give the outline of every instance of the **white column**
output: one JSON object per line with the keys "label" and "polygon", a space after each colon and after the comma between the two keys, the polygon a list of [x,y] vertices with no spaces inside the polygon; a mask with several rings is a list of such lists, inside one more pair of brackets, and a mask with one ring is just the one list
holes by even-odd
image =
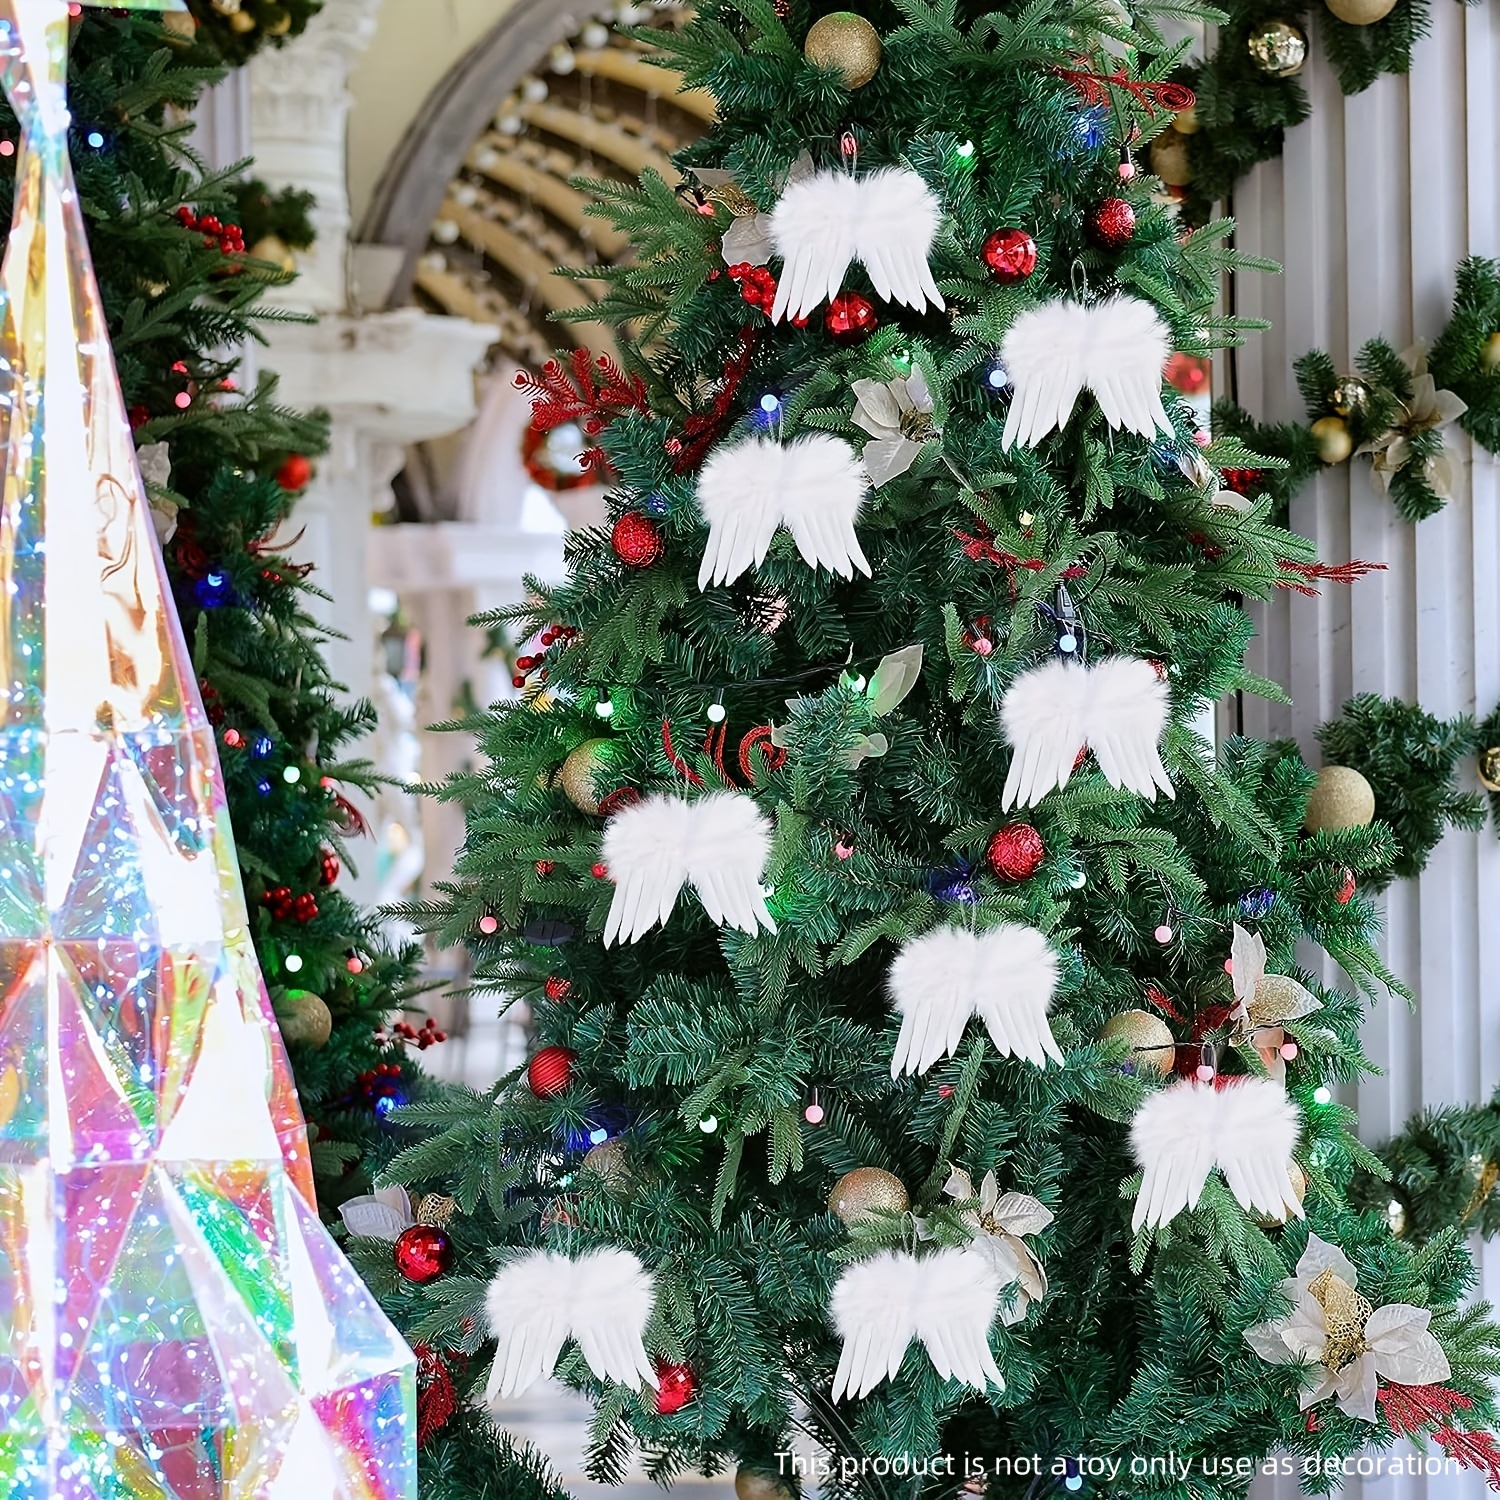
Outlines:
{"label": "white column", "polygon": [[[1345,369],[1364,340],[1381,333],[1397,348],[1439,335],[1449,318],[1455,264],[1466,254],[1500,255],[1500,195],[1495,154],[1500,135],[1500,11],[1433,0],[1431,35],[1417,43],[1411,76],[1381,78],[1363,94],[1345,100],[1317,51],[1306,72],[1313,118],[1289,134],[1283,160],[1258,168],[1236,196],[1240,248],[1282,261],[1284,277],[1241,276],[1237,308],[1274,321],[1237,356],[1239,402],[1263,419],[1306,420],[1290,366],[1307,348],[1322,347]],[[1451,428],[1450,451],[1464,462],[1454,497],[1442,513],[1414,526],[1400,519],[1359,460],[1322,475],[1292,506],[1292,528],[1316,539],[1324,559],[1364,558],[1388,568],[1349,589],[1326,585],[1316,601],[1287,594],[1262,611],[1251,666],[1291,688],[1291,708],[1247,703],[1246,730],[1254,735],[1294,735],[1317,764],[1313,730],[1356,691],[1416,700],[1440,716],[1489,711],[1500,697],[1500,480],[1495,459]],[[1366,1049],[1385,1074],[1347,1091],[1367,1139],[1386,1137],[1422,1105],[1485,1099],[1500,1077],[1500,842],[1489,831],[1449,834],[1419,881],[1397,883],[1388,894],[1382,949],[1392,968],[1419,992],[1415,1015],[1399,999],[1382,1002],[1365,1029]],[[1486,1491],[1479,1476],[1350,1481],[1343,1493],[1358,1500],[1475,1500]],[[1485,1296],[1500,1293],[1500,1246],[1481,1249]],[[1290,1500],[1296,1486],[1255,1491]]]}
{"label": "white column", "polygon": [[[332,598],[312,606],[335,636],[325,649],[334,677],[356,697],[370,697],[374,679],[375,636],[368,602],[370,583],[368,552],[374,515],[390,509],[390,482],[401,468],[408,445],[457,430],[475,413],[474,373],[496,330],[459,319],[428,315],[416,308],[361,314],[351,293],[350,211],[345,177],[350,64],[374,34],[381,0],[328,0],[302,37],[286,48],[263,51],[250,66],[251,142],[258,174],[274,188],[293,186],[314,192],[317,244],[299,260],[299,279],[269,300],[317,319],[315,323],[272,326],[263,364],[281,375],[280,398],[297,408],[321,408],[332,417],[331,445],[295,518],[304,533],[295,553],[314,565],[312,581]],[[369,850],[362,853],[356,897],[374,896],[377,861]]]}

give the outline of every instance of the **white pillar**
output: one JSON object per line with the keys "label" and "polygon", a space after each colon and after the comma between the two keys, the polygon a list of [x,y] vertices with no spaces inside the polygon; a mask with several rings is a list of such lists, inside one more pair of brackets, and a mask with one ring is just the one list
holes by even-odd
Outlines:
{"label": "white pillar", "polygon": [[[299,257],[299,278],[268,300],[317,319],[315,323],[271,326],[263,364],[281,375],[280,398],[295,407],[324,409],[332,417],[331,446],[295,516],[304,533],[295,555],[314,566],[312,581],[332,598],[312,607],[335,635],[325,650],[333,675],[355,697],[372,696],[375,642],[368,602],[370,580],[367,554],[374,516],[391,508],[390,482],[403,465],[406,446],[462,428],[475,415],[474,371],[495,336],[495,329],[410,308],[361,315],[351,294],[350,214],[346,178],[347,119],[351,101],[348,80],[352,60],[374,34],[381,0],[328,0],[302,37],[286,48],[263,51],[250,66],[251,144],[258,174],[274,188],[293,186],[314,192],[317,202],[312,217],[319,239],[310,253]],[[365,851],[354,895],[369,900],[377,889],[377,860]]]}
{"label": "white pillar", "polygon": [[[1239,402],[1264,420],[1306,420],[1290,366],[1307,348],[1322,347],[1345,369],[1362,342],[1380,333],[1397,348],[1439,335],[1450,316],[1454,266],[1466,254],[1500,255],[1500,189],[1494,155],[1500,135],[1500,11],[1434,0],[1431,35],[1417,43],[1410,77],[1383,77],[1364,93],[1345,100],[1317,50],[1306,72],[1313,118],[1288,135],[1284,159],[1257,169],[1235,197],[1239,247],[1283,262],[1284,277],[1240,276],[1237,310],[1275,323],[1237,356]],[[1360,690],[1417,701],[1436,714],[1488,713],[1500,697],[1500,478],[1495,458],[1450,428],[1450,453],[1464,460],[1453,498],[1443,512],[1414,526],[1402,520],[1371,480],[1363,458],[1324,474],[1293,503],[1291,527],[1315,539],[1324,559],[1364,558],[1388,567],[1348,589],[1326,584],[1317,600],[1286,595],[1261,612],[1251,666],[1291,688],[1292,707],[1247,704],[1248,733],[1295,736],[1316,762],[1315,727]],[[1346,1091],[1368,1140],[1388,1136],[1422,1105],[1485,1099],[1500,1076],[1500,842],[1488,831],[1449,834],[1420,880],[1395,884],[1385,900],[1387,927],[1380,944],[1390,965],[1420,996],[1415,1015],[1399,999],[1382,1002],[1364,1031],[1367,1051],[1385,1074]],[[1357,1500],[1475,1500],[1486,1491],[1479,1476],[1351,1481],[1343,1493]],[[1485,1296],[1500,1293],[1500,1246],[1481,1249]],[[1290,1500],[1296,1486],[1263,1491]]]}

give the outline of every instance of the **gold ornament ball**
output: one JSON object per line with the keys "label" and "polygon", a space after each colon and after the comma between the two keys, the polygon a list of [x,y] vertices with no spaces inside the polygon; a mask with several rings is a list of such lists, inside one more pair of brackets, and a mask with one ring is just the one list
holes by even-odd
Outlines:
{"label": "gold ornament ball", "polygon": [[582,1159],[582,1167],[600,1179],[607,1193],[614,1197],[625,1197],[632,1181],[623,1143],[620,1139],[611,1139],[592,1146]]}
{"label": "gold ornament ball", "polygon": [[836,72],[847,89],[855,90],[868,83],[878,72],[882,55],[880,35],[868,20],[852,12],[835,12],[818,19],[809,30],[804,45],[805,58],[816,66]]}
{"label": "gold ornament ball", "polygon": [[1500,746],[1493,746],[1481,751],[1478,760],[1478,778],[1484,787],[1493,792],[1500,792]]}
{"label": "gold ornament ball", "polygon": [[[1299,1204],[1305,1201],[1308,1183],[1305,1173],[1298,1163],[1294,1160],[1288,1164],[1287,1171],[1296,1198]],[[1253,1219],[1262,1228],[1274,1227],[1286,1223],[1286,1215],[1267,1215],[1255,1214]]]}
{"label": "gold ornament ball", "polygon": [[266,235],[256,242],[248,252],[253,259],[270,262],[286,272],[291,273],[296,271],[296,261],[290,248],[277,235]]}
{"label": "gold ornament ball", "polygon": [[899,1178],[881,1168],[861,1167],[846,1173],[835,1185],[828,1200],[830,1210],[848,1226],[861,1221],[879,1209],[902,1214],[910,1205],[909,1194]]}
{"label": "gold ornament ball", "polygon": [[293,18],[289,11],[284,11],[274,20],[265,27],[268,36],[284,36],[290,32]]}
{"label": "gold ornament ball", "polygon": [[1345,374],[1338,377],[1329,397],[1329,403],[1338,417],[1345,418],[1367,410],[1371,394],[1368,383],[1353,374]]}
{"label": "gold ornament ball", "polygon": [[1315,421],[1310,428],[1320,461],[1326,465],[1334,465],[1348,460],[1353,450],[1353,439],[1345,422],[1339,416],[1327,416]]}
{"label": "gold ornament ball", "polygon": [[332,1026],[332,1015],[325,1001],[315,993],[304,990],[291,990],[286,992],[285,1000],[275,1009],[281,1036],[290,1045],[303,1045],[319,1050],[330,1041]]}
{"label": "gold ornament ball", "polygon": [[196,35],[197,22],[190,12],[166,12],[162,14],[163,30],[170,36],[187,39],[191,39]]}
{"label": "gold ornament ball", "polygon": [[791,1500],[792,1491],[779,1476],[740,1465],[735,1474],[734,1487],[737,1500]]}
{"label": "gold ornament ball", "polygon": [[1481,353],[1481,365],[1487,371],[1494,371],[1500,368],[1500,331],[1496,331],[1490,334]]}
{"label": "gold ornament ball", "polygon": [[256,22],[251,14],[242,10],[238,10],[229,15],[229,23],[232,30],[241,34],[246,34],[256,30]]}
{"label": "gold ornament ball", "polygon": [[1326,0],[1327,7],[1334,16],[1350,25],[1366,26],[1382,20],[1394,7],[1396,0]]}
{"label": "gold ornament ball", "polygon": [[1098,1036],[1101,1041],[1125,1040],[1137,1055],[1136,1064],[1139,1068],[1155,1067],[1165,1077],[1173,1072],[1175,1061],[1175,1040],[1170,1029],[1160,1017],[1141,1009],[1128,1009],[1109,1018],[1100,1029]]}
{"label": "gold ornament ball", "polygon": [[1318,781],[1310,796],[1303,824],[1308,832],[1335,831],[1368,825],[1374,818],[1376,809],[1374,792],[1364,776],[1352,768],[1326,765],[1318,774]]}
{"label": "gold ornament ball", "polygon": [[1251,56],[1260,70],[1272,77],[1282,78],[1294,76],[1302,70],[1307,57],[1308,43],[1306,34],[1297,26],[1284,20],[1274,19],[1266,22],[1249,36],[1247,46]]}
{"label": "gold ornament ball", "polygon": [[570,752],[557,775],[557,782],[571,802],[581,811],[593,815],[599,814],[601,796],[607,795],[609,788],[600,786],[600,779],[609,768],[615,756],[615,743],[603,737],[586,741]]}
{"label": "gold ornament ball", "polygon": [[1179,134],[1185,136],[1197,133],[1200,128],[1200,122],[1198,118],[1195,104],[1176,113],[1173,122],[1174,127]]}
{"label": "gold ornament ball", "polygon": [[1189,158],[1186,137],[1174,127],[1170,126],[1150,143],[1150,169],[1168,186],[1184,186],[1192,181],[1193,173]]}

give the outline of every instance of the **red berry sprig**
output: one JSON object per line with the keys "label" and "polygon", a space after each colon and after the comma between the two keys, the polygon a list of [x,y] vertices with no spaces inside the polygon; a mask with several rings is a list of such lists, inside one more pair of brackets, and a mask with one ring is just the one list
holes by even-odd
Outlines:
{"label": "red berry sprig", "polygon": [[225,223],[216,216],[211,214],[200,217],[187,204],[178,208],[176,217],[184,229],[202,234],[204,248],[216,248],[226,255],[244,254],[246,249],[242,227],[233,223]]}
{"label": "red berry sprig", "polygon": [[750,305],[770,317],[777,292],[777,279],[767,266],[754,266],[746,261],[728,266],[729,277],[739,283],[742,299]]}

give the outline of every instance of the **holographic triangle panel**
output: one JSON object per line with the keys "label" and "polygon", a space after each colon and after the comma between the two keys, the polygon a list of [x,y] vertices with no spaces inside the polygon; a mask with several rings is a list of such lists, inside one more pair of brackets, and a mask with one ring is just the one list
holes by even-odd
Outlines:
{"label": "holographic triangle panel", "polygon": [[415,1361],[315,1215],[306,1137],[250,936],[216,752],[167,587],[116,374],[67,154],[66,0],[0,0],[0,80],[22,126],[13,223],[0,276],[0,435],[4,441],[0,523],[0,732],[0,1497],[22,1500],[410,1500],[415,1494]]}

